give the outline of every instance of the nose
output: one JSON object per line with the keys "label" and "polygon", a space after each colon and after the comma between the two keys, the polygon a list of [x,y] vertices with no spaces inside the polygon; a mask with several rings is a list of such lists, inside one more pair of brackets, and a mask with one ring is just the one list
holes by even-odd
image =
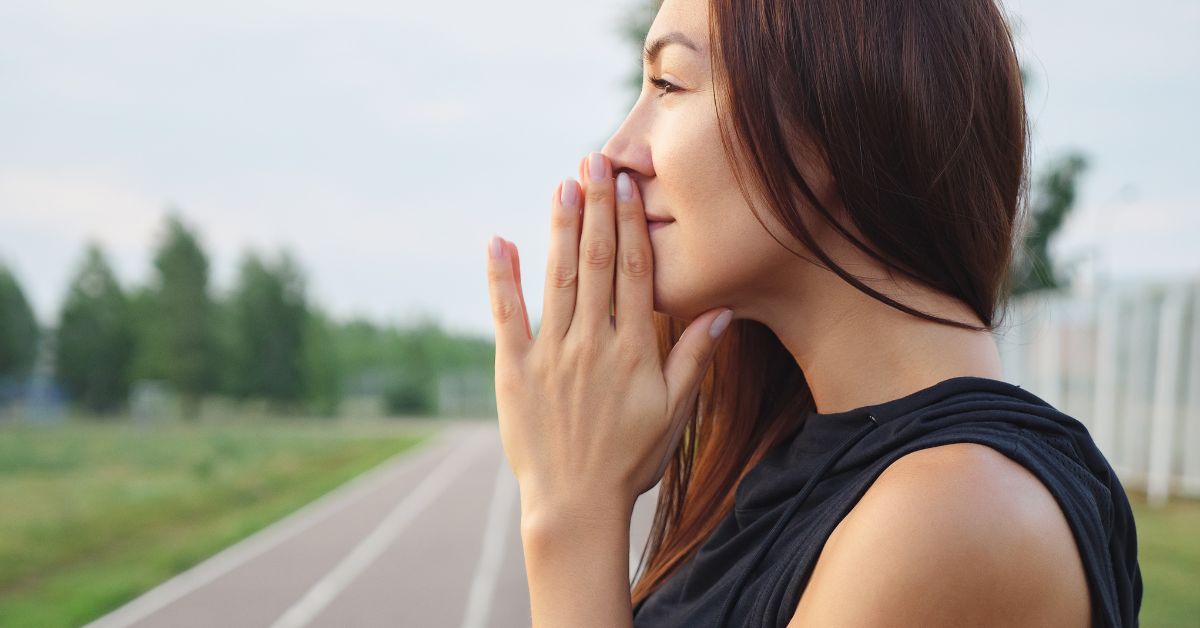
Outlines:
{"label": "nose", "polygon": [[610,160],[614,176],[621,171],[627,172],[640,185],[644,179],[654,177],[650,146],[645,133],[636,122],[635,114],[637,110],[632,111],[617,130],[606,142],[601,152]]}

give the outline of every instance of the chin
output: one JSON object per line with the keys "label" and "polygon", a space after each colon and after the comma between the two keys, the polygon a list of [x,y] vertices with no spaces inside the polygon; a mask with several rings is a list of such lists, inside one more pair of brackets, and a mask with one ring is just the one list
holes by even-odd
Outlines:
{"label": "chin", "polygon": [[672,284],[668,281],[660,281],[657,270],[655,274],[653,306],[654,311],[682,320],[689,321],[708,310],[718,306],[716,304],[706,305],[707,299],[701,298],[699,292],[691,290],[682,290],[678,284]]}

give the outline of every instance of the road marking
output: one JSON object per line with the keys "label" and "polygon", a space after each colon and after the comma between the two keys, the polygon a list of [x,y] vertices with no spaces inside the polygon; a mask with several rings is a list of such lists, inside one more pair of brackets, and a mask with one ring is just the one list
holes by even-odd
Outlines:
{"label": "road marking", "polygon": [[481,447],[494,442],[494,436],[489,430],[470,433],[466,441],[451,453],[410,493],[395,506],[374,530],[355,547],[329,572],[311,588],[273,624],[270,628],[298,628],[308,625],[321,612],[391,545],[412,519],[434,501],[454,479],[465,471]]}
{"label": "road marking", "polygon": [[479,561],[473,576],[467,602],[467,607],[462,628],[482,628],[486,626],[496,585],[498,581],[514,505],[518,494],[515,477],[505,458],[498,471],[484,531],[484,540]]}
{"label": "road marking", "polygon": [[435,433],[415,450],[410,449],[400,452],[374,469],[355,477],[336,489],[302,507],[283,519],[261,530],[168,580],[124,605],[88,624],[84,628],[127,628],[169,605],[238,568],[253,559],[303,532],[386,482],[395,466],[434,449],[447,439],[447,429]]}

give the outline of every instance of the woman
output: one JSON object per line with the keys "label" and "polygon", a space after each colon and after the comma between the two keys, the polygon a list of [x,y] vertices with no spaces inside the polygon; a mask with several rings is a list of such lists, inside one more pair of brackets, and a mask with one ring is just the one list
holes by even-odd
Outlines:
{"label": "woman", "polygon": [[[1028,139],[1021,80],[1009,29],[993,0],[756,0],[665,0],[647,36],[644,91],[617,133],[554,192],[543,318],[534,338],[523,301],[517,248],[499,237],[489,244],[488,275],[496,334],[497,399],[503,448],[520,484],[524,549],[534,626],[1136,626],[1142,591],[1133,519],[1121,485],[1081,424],[1024,389],[1003,381],[995,339],[1027,183]],[[645,571],[630,592],[628,549],[632,504],[662,479]]]}

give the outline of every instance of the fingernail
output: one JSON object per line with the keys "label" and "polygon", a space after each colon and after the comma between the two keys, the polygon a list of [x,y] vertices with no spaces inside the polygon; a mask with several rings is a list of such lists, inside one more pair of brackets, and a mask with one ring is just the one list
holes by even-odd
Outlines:
{"label": "fingernail", "polygon": [[632,199],[632,186],[628,173],[622,172],[617,175],[617,191],[619,199],[623,201],[628,201]]}
{"label": "fingernail", "polygon": [[719,336],[725,329],[731,320],[732,316],[732,310],[727,309],[715,318],[712,323],[709,331],[710,337],[715,338]]}
{"label": "fingernail", "polygon": [[500,259],[502,256],[503,243],[500,237],[496,235],[492,235],[489,244],[489,252],[492,259]]}
{"label": "fingernail", "polygon": [[573,179],[569,177],[563,180],[560,197],[563,207],[568,208],[575,208],[577,201],[577,188]]}
{"label": "fingernail", "polygon": [[598,180],[608,178],[608,167],[605,159],[601,153],[597,152],[592,152],[589,157],[589,174],[591,179]]}

